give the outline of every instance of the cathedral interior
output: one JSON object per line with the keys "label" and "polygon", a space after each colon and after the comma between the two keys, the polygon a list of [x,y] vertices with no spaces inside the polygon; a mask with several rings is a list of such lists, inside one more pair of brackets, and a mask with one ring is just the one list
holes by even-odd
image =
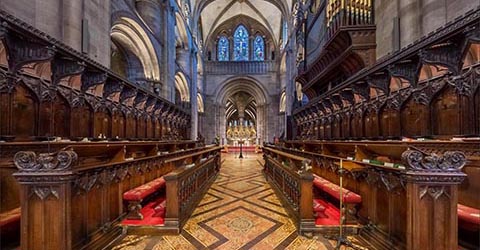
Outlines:
{"label": "cathedral interior", "polygon": [[480,0],[55,0],[0,0],[0,249],[24,250],[77,249],[232,249],[262,249],[480,250]]}

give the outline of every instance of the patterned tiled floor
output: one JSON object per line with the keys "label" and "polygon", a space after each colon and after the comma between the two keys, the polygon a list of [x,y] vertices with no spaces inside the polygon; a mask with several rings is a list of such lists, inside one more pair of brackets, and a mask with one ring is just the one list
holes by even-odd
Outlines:
{"label": "patterned tiled floor", "polygon": [[143,236],[129,235],[124,238],[112,248],[117,250],[146,249],[156,250],[171,249],[223,249],[227,250],[240,249],[319,249],[334,249],[335,243],[320,236],[314,236],[312,240],[298,235],[294,225],[271,188],[261,173],[261,155],[248,154],[244,159],[237,159],[234,154],[225,154],[221,156],[224,160],[219,176],[186,224],[181,235],[173,236]]}

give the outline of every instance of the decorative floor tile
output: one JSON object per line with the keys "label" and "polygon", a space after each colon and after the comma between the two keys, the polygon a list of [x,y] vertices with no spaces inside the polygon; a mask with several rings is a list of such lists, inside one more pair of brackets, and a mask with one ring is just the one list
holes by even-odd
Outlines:
{"label": "decorative floor tile", "polygon": [[261,173],[263,160],[260,154],[249,154],[245,159],[238,159],[232,154],[222,154],[224,161],[219,175],[207,193],[203,198],[184,227],[181,235],[171,236],[141,236],[129,235],[123,238],[113,249],[117,250],[150,249],[154,250],[185,249],[223,249],[227,250],[248,249],[268,250],[273,249],[313,249],[318,250],[334,248],[335,241],[328,240],[320,236],[316,236],[310,239],[297,235],[295,226],[272,189]]}

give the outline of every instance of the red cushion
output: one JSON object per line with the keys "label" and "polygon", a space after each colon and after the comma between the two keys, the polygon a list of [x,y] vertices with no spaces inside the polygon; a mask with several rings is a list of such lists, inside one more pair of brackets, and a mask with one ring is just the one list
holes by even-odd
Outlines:
{"label": "red cushion", "polygon": [[165,217],[166,209],[166,199],[163,199],[162,201],[157,204],[154,208],[155,213],[154,213],[153,217]]}
{"label": "red cushion", "polygon": [[19,207],[17,208],[16,208],[0,214],[0,227],[2,227],[4,229],[9,226],[15,224],[19,224],[21,216],[21,208]]}
{"label": "red cushion", "polygon": [[144,198],[158,190],[166,185],[166,183],[163,177],[161,177],[140,186],[126,192],[123,195],[124,200],[131,201],[140,201],[144,199]]}
{"label": "red cushion", "polygon": [[460,204],[458,204],[457,211],[458,213],[459,225],[473,230],[477,230],[480,229],[480,209],[478,209],[470,207]]}
{"label": "red cushion", "polygon": [[314,199],[313,202],[313,211],[317,213],[318,212],[324,212],[326,208],[322,205],[319,199]]}
{"label": "red cushion", "polygon": [[[337,185],[321,177],[315,175],[315,177],[313,183],[314,187],[316,187],[320,189],[329,194],[337,199],[339,199],[340,195],[340,187]],[[343,202],[348,203],[356,204],[361,202],[362,201],[361,196],[344,188],[342,190]]]}

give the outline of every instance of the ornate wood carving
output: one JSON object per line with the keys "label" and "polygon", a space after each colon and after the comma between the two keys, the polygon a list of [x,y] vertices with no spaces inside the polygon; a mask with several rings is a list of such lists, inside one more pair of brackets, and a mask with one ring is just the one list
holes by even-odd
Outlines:
{"label": "ornate wood carving", "polygon": [[89,70],[88,69],[83,72],[81,79],[82,83],[81,88],[82,91],[86,91],[93,87],[97,85],[103,84],[107,79],[107,74],[104,72]]}
{"label": "ornate wood carving", "polygon": [[153,110],[157,103],[158,102],[156,98],[152,97],[148,97],[148,98],[145,105],[145,111],[150,113]]}
{"label": "ornate wood carving", "polygon": [[372,75],[367,77],[366,80],[369,85],[370,86],[375,88],[381,91],[385,95],[389,95],[390,93],[390,77],[388,74],[384,73],[380,74],[378,74]]}
{"label": "ornate wood carving", "polygon": [[14,159],[15,166],[22,172],[27,172],[31,171],[38,172],[47,171],[45,172],[60,171],[65,171],[70,169],[77,159],[77,154],[72,151],[61,151],[56,154],[46,153],[42,153],[38,155],[33,152],[29,151],[22,151],[15,154]]}
{"label": "ornate wood carving", "polygon": [[126,102],[132,98],[136,97],[137,93],[137,90],[134,88],[125,87],[121,90],[120,101],[121,103],[125,103]]}
{"label": "ornate wood carving", "polygon": [[38,41],[34,39],[28,38],[17,35],[10,34],[6,36],[5,43],[8,54],[8,59],[9,69],[12,73],[16,73],[25,65],[34,62],[38,62],[51,60],[55,54],[55,50],[53,46],[45,45]]}
{"label": "ornate wood carving", "polygon": [[354,84],[352,84],[352,91],[356,94],[357,94],[365,100],[367,101],[370,100],[370,93],[368,84],[364,81],[362,81]]}
{"label": "ornate wood carving", "polygon": [[423,63],[435,65],[441,65],[447,67],[451,73],[457,76],[460,72],[462,61],[462,50],[461,52],[462,47],[457,42],[450,41],[435,45],[429,48],[420,50],[419,55],[420,58]]}
{"label": "ornate wood carving", "polygon": [[59,56],[55,56],[51,64],[52,78],[52,83],[55,87],[64,77],[71,76],[80,74],[84,71],[85,67],[85,64],[74,59],[66,57]]}
{"label": "ornate wood carving", "polygon": [[408,150],[402,153],[402,158],[407,164],[407,170],[411,171],[428,172],[460,172],[466,163],[466,157],[464,153],[459,151],[447,151],[441,156],[434,154],[429,155],[416,150]]}
{"label": "ornate wood carving", "polygon": [[143,109],[144,104],[147,99],[147,96],[142,92],[137,92],[137,94],[134,100],[134,107],[138,109]]}
{"label": "ornate wood carving", "polygon": [[412,88],[407,88],[392,95],[388,97],[385,103],[386,107],[386,108],[398,111],[400,110],[403,104],[410,96],[412,92]]}
{"label": "ornate wood carving", "polygon": [[420,88],[415,90],[413,93],[414,102],[425,105],[429,105],[432,99],[436,93],[444,87],[446,83],[446,79],[440,78],[442,79],[437,79],[428,83],[424,86]]}
{"label": "ornate wood carving", "polygon": [[345,101],[347,101],[352,107],[355,104],[354,93],[352,89],[350,88],[349,88],[342,90],[340,93],[341,98]]}
{"label": "ornate wood carving", "polygon": [[462,95],[473,97],[474,94],[480,85],[480,68],[478,67],[473,67],[471,68],[470,68],[460,76],[453,76],[449,77],[446,79],[447,83],[455,88],[456,92]]}
{"label": "ornate wood carving", "polygon": [[427,186],[422,186],[420,191],[419,198],[422,199],[423,199],[425,195],[429,195],[431,197],[435,200],[436,200],[443,195],[445,195],[447,199],[450,199],[451,198],[449,193],[445,186],[431,186],[425,185]]}
{"label": "ornate wood carving", "polygon": [[124,85],[119,81],[115,79],[111,78],[107,78],[103,88],[103,98],[107,99],[113,97],[111,96],[122,91]]}
{"label": "ornate wood carving", "polygon": [[32,195],[35,195],[41,199],[42,201],[48,199],[46,198],[52,197],[58,200],[59,198],[59,193],[58,188],[57,188],[53,186],[36,186],[31,189],[31,192],[29,196],[30,199]]}
{"label": "ornate wood carving", "polygon": [[333,104],[339,109],[345,108],[344,107],[340,94],[335,94],[333,95],[332,95],[331,99],[330,99]]}
{"label": "ornate wood carving", "polygon": [[421,66],[418,60],[405,60],[388,66],[387,69],[391,75],[391,76],[400,77],[409,81],[410,85],[414,87],[418,86],[417,85],[418,79],[418,75]]}

